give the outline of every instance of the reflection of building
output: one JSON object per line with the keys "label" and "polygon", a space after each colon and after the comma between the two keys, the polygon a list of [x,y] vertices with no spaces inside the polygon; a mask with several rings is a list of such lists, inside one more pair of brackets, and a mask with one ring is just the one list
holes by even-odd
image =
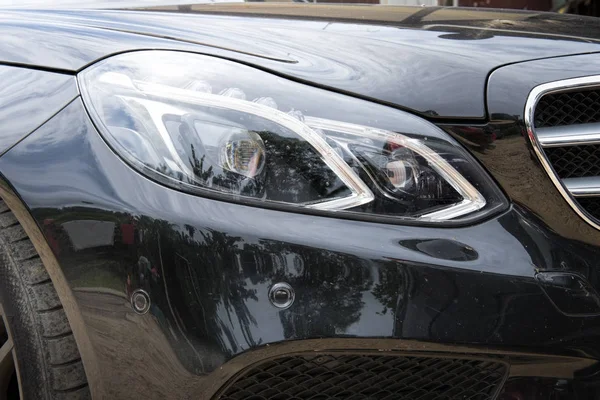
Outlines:
{"label": "reflection of building", "polygon": [[[600,1],[596,0],[438,0],[438,4],[442,6],[480,7],[485,8],[502,8],[547,11],[554,11],[562,13],[576,14],[583,15],[600,17]],[[431,5],[427,0],[422,4]],[[387,0],[380,0],[382,4]]]}
{"label": "reflection of building", "polygon": [[[459,0],[457,5],[462,6],[482,7],[501,8],[522,9],[547,11],[552,9],[553,5],[553,0]],[[439,4],[447,4],[447,1],[442,0]],[[453,5],[451,1],[449,5]]]}
{"label": "reflection of building", "polygon": [[246,0],[244,1],[273,2],[283,2],[312,3],[332,3],[337,4],[341,3],[346,4],[358,3],[363,4],[377,4],[394,5],[417,6],[437,6],[444,0]]}
{"label": "reflection of building", "polygon": [[600,17],[600,2],[596,0],[573,0],[569,1],[561,0],[554,0],[555,5],[555,9],[560,12],[583,15]]}
{"label": "reflection of building", "polygon": [[[398,5],[417,6],[437,6],[439,2],[438,0],[317,0],[314,2],[327,3],[346,3],[344,4],[353,3],[359,3],[366,4],[364,3],[375,4]],[[313,2],[310,0],[308,0],[308,2]],[[277,0],[275,1],[281,1]]]}
{"label": "reflection of building", "polygon": [[406,5],[419,6],[423,5],[428,6],[435,6],[439,5],[437,0],[381,0],[377,2],[381,4],[396,5]]}

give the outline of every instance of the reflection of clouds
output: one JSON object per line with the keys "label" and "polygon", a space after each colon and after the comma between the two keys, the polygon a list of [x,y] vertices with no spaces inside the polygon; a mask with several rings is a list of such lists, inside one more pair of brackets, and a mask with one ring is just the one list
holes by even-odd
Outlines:
{"label": "reflection of clouds", "polygon": [[[497,65],[529,59],[533,53],[537,57],[547,57],[559,54],[597,50],[597,45],[557,39],[550,47],[544,39],[526,39],[498,34],[486,41],[467,40],[463,41],[440,40],[439,35],[447,31],[427,31],[378,26],[375,31],[372,25],[283,20],[199,15],[191,16],[179,15],[176,33],[186,38],[257,54],[294,59],[296,64],[264,62],[271,68],[302,78],[395,102],[422,111],[443,108],[446,115],[460,115],[467,106],[483,113],[483,87],[487,73]],[[131,13],[123,14],[105,11],[102,15],[105,24],[124,26],[132,24],[144,31],[159,29],[162,33],[171,17],[159,14],[147,16]],[[472,90],[465,90],[465,85],[476,80]],[[438,92],[438,87],[445,87],[444,92]]]}

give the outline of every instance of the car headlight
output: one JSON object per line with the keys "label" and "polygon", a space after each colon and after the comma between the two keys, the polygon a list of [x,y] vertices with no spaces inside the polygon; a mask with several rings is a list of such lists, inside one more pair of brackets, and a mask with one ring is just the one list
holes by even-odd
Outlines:
{"label": "car headlight", "polygon": [[[349,215],[392,218],[421,222],[462,221],[479,217],[506,205],[504,197],[480,166],[451,138],[427,121],[399,110],[291,81],[242,64],[204,55],[165,51],[145,51],[119,55],[97,63],[80,73],[79,82],[84,102],[93,121],[109,145],[131,165],[150,178],[183,191],[253,205],[325,212],[335,211]],[[362,79],[350,74],[347,79]]]}

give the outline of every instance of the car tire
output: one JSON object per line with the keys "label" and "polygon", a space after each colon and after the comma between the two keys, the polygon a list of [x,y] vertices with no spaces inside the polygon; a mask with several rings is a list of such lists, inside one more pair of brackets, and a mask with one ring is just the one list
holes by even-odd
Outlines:
{"label": "car tire", "polygon": [[0,376],[0,388],[10,392],[10,396],[0,393],[0,398],[18,398],[19,392],[15,393],[16,382],[24,399],[67,400],[82,400],[91,398],[83,365],[74,337],[62,305],[52,282],[39,256],[24,230],[6,204],[0,200],[0,313],[4,314],[0,322],[0,335],[4,330],[4,342],[0,339],[0,348],[7,343],[5,350],[11,349],[12,360],[4,363],[13,365],[13,379]]}

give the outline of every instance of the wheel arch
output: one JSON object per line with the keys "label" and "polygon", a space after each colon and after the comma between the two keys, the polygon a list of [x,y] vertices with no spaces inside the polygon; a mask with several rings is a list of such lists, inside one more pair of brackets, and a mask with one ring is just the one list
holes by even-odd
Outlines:
{"label": "wheel arch", "polygon": [[6,204],[23,228],[34,246],[57,292],[74,336],[84,367],[91,393],[93,398],[102,398],[104,393],[100,370],[92,343],[85,327],[83,315],[77,304],[74,294],[70,287],[56,258],[38,225],[26,206],[0,171],[0,197]]}

